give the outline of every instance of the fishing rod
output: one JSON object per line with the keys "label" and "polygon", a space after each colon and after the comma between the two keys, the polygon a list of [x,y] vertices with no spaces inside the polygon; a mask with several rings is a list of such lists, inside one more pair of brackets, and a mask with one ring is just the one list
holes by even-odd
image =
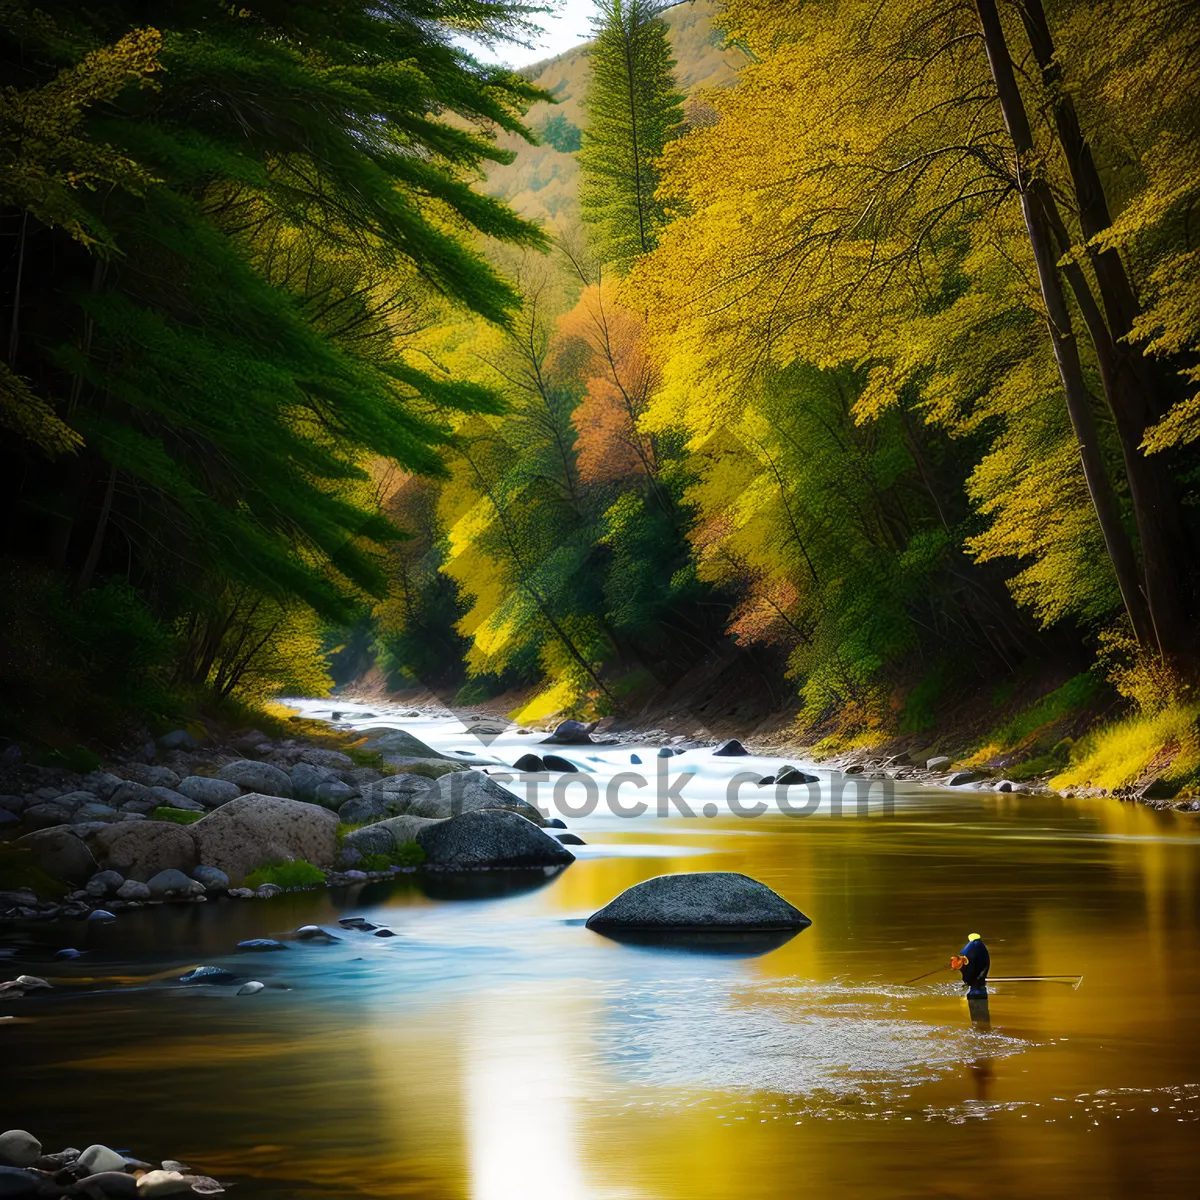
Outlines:
{"label": "fishing rod", "polygon": [[[985,983],[1018,982],[1054,982],[1068,984],[1077,990],[1083,979],[1083,975],[1041,975],[1021,977],[998,977],[986,979]],[[932,975],[947,969],[939,966],[898,986],[909,986]]]}

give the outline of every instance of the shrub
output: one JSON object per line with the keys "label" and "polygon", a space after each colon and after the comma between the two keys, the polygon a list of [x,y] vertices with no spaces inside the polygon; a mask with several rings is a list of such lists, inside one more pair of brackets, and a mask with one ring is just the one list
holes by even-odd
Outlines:
{"label": "shrub", "polygon": [[421,865],[425,860],[425,853],[418,843],[410,840],[388,853],[375,853],[363,855],[358,864],[359,868],[366,871],[386,871],[394,866],[409,868]]}
{"label": "shrub", "polygon": [[325,873],[313,864],[303,860],[291,860],[280,863],[265,865],[249,873],[244,880],[244,886],[254,889],[268,883],[276,885],[286,890],[308,887],[325,883]]}

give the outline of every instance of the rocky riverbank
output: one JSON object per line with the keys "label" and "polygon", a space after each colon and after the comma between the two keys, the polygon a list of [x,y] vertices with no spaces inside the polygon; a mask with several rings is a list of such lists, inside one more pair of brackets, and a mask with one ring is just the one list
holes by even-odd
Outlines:
{"label": "rocky riverbank", "polygon": [[97,1200],[156,1197],[192,1193],[199,1195],[220,1195],[226,1190],[216,1179],[193,1172],[187,1165],[175,1160],[165,1160],[158,1166],[121,1153],[101,1144],[92,1144],[81,1150],[71,1147],[47,1153],[37,1138],[25,1130],[13,1129],[0,1134],[0,1196],[8,1198],[84,1196]]}

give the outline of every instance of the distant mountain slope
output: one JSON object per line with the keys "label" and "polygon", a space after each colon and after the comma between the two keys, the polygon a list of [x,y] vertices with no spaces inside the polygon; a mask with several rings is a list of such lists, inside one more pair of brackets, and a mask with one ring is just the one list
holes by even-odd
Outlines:
{"label": "distant mountain slope", "polygon": [[[504,135],[499,142],[518,153],[515,161],[507,166],[494,166],[483,189],[511,203],[522,216],[556,223],[571,219],[577,200],[577,164],[574,156],[547,143],[533,148],[518,138]],[[719,35],[712,29],[712,17],[720,6],[720,0],[691,0],[668,11],[663,17],[669,27],[680,91],[690,94],[699,89],[730,85],[746,57],[737,49],[721,49]],[[581,128],[586,121],[582,106],[589,78],[589,43],[575,50],[526,69],[523,73],[558,97],[558,105],[538,104],[529,113],[528,124],[539,131],[548,117],[558,114],[573,126]]]}

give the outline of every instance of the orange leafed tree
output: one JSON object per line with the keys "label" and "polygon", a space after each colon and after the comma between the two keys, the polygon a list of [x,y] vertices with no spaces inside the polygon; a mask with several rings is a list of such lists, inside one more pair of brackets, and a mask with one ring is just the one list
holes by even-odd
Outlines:
{"label": "orange leafed tree", "polygon": [[577,380],[584,396],[572,419],[578,435],[577,449],[579,473],[585,484],[642,478],[653,482],[657,464],[653,438],[638,427],[640,419],[647,408],[656,383],[654,368],[644,352],[642,321],[634,312],[617,304],[614,283],[587,285],[575,307],[559,318],[549,370]]}

